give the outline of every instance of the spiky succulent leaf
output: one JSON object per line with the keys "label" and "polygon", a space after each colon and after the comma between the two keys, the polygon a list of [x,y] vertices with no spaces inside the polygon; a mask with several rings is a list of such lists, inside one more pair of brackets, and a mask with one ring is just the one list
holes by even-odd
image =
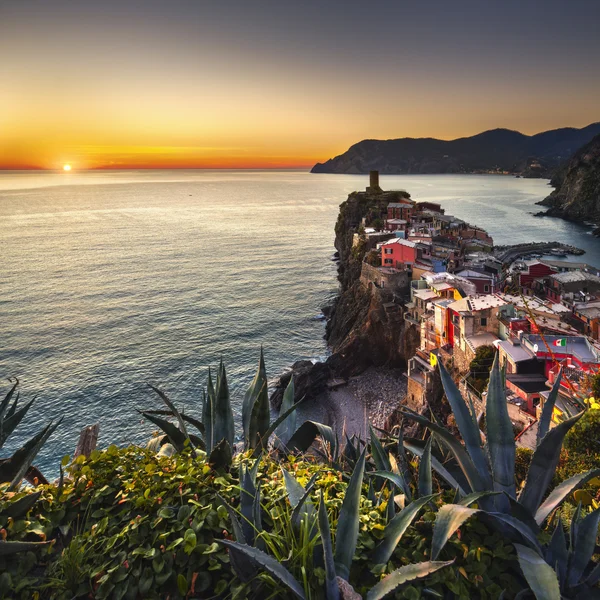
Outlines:
{"label": "spiky succulent leaf", "polygon": [[305,421],[295,432],[292,436],[288,444],[289,451],[295,451],[306,452],[318,436],[321,436],[324,441],[329,444],[333,454],[335,454],[336,442],[335,436],[333,430],[329,426],[313,421]]}
{"label": "spiky succulent leaf", "polygon": [[481,433],[478,427],[474,422],[470,411],[455,383],[443,365],[441,361],[438,361],[439,369],[443,387],[450,405],[462,438],[468,453],[479,474],[481,480],[485,486],[485,489],[492,489],[492,479],[488,462],[482,447],[481,438]]}
{"label": "spiky succulent leaf", "polygon": [[256,492],[253,501],[252,509],[253,523],[255,534],[254,544],[258,549],[264,550],[264,540],[258,535],[263,531],[262,522],[262,508],[260,502],[261,497],[260,486],[260,482],[256,484]]}
{"label": "spiky succulent leaf", "polygon": [[323,548],[323,554],[326,578],[325,586],[326,596],[326,600],[338,600],[340,596],[339,589],[336,579],[336,574],[329,523],[325,502],[323,496],[323,489],[321,488],[320,500],[318,514],[318,526]]}
{"label": "spiky succulent leaf", "polygon": [[16,399],[10,410],[2,421],[0,421],[0,447],[1,449],[8,438],[20,423],[25,416],[29,409],[35,401],[35,398],[17,411],[12,409],[16,409]]}
{"label": "spiky succulent leaf", "polygon": [[6,395],[0,404],[0,423],[2,422],[9,407],[10,401],[16,390],[19,384],[18,379],[16,381]]}
{"label": "spiky succulent leaf", "polygon": [[[442,464],[433,454],[431,457],[431,464],[434,471],[455,490],[458,490],[460,496],[465,496],[466,494],[462,486],[459,482]],[[424,443],[422,446],[418,443],[421,440],[408,440],[403,443],[405,448],[417,456],[422,457],[424,450]]]}
{"label": "spiky succulent leaf", "polygon": [[230,519],[232,523],[232,531],[234,535],[236,541],[240,543],[245,544],[246,542],[239,519],[234,508],[220,495],[216,494],[218,498],[226,509],[228,513]]}
{"label": "spiky succulent leaf", "polygon": [[203,404],[202,419],[205,429],[205,439],[207,452],[211,452],[216,442],[214,434],[215,418],[215,409],[216,397],[210,366],[209,369],[206,393],[203,398]]}
{"label": "spiky succulent leaf", "polygon": [[[258,367],[254,378],[245,394],[242,404],[242,425],[244,437],[247,444],[253,438],[252,431],[252,414],[256,403],[264,387],[266,394],[267,384],[266,367],[265,369],[263,350],[261,347]],[[254,427],[254,437],[258,429],[255,422]],[[267,399],[267,411],[268,409],[268,397]],[[254,444],[248,447],[254,447]]]}
{"label": "spiky succulent leaf", "polygon": [[449,432],[426,418],[411,411],[404,410],[403,415],[429,428],[431,432],[436,434],[450,450],[454,456],[465,476],[471,488],[468,492],[475,491],[485,491],[486,488],[471,458],[461,443]]}
{"label": "spiky succulent leaf", "polygon": [[577,422],[583,416],[583,412],[563,422],[550,430],[544,437],[534,452],[527,474],[525,485],[520,494],[518,500],[531,514],[535,515],[554,475],[560,457],[560,453],[564,439],[567,433]]}
{"label": "spiky succulent leaf", "polygon": [[230,397],[225,367],[222,361],[220,362],[214,408],[214,428],[213,432],[214,438],[213,442],[216,446],[223,440],[227,441],[231,449],[234,444],[234,420],[233,413],[230,401]]}
{"label": "spiky succulent leaf", "polygon": [[431,452],[431,448],[433,435],[431,434],[428,439],[419,463],[418,480],[418,486],[419,496],[426,496],[432,494],[432,475]]}
{"label": "spiky succulent leaf", "polygon": [[539,446],[541,441],[547,433],[549,429],[555,404],[557,399],[561,381],[563,369],[561,367],[548,398],[544,403],[538,424],[538,428],[536,446]]}
{"label": "spiky succulent leaf", "polygon": [[545,558],[547,563],[555,568],[560,582],[566,582],[566,575],[569,557],[569,554],[562,520],[559,518],[551,539],[545,550]]}
{"label": "spiky succulent leaf", "polygon": [[246,555],[257,567],[266,571],[297,597],[301,600],[305,600],[305,596],[303,588],[287,569],[280,564],[275,558],[256,548],[228,540],[217,540],[217,542],[234,549]]}
{"label": "spiky succulent leaf", "polygon": [[13,491],[17,489],[30,466],[45,442],[56,429],[62,421],[62,418],[56,423],[51,422],[28,441],[10,457],[7,459],[0,460],[0,483],[11,482],[8,491]]}
{"label": "spiky succulent leaf", "polygon": [[173,403],[163,391],[152,385],[148,384],[149,387],[160,397],[177,420],[179,427],[180,431],[184,434],[185,438],[189,439],[189,437],[186,426],[181,414],[178,410]]}
{"label": "spiky succulent leaf", "polygon": [[[289,441],[296,429],[296,412],[292,411],[281,423],[276,429],[275,432],[277,440],[275,444],[278,450],[283,450]],[[294,406],[295,394],[294,379],[292,375],[289,383],[284,392],[280,410],[280,415],[284,414]]]}
{"label": "spiky succulent leaf", "polygon": [[560,588],[556,574],[551,566],[547,564],[543,558],[535,551],[525,546],[518,544],[514,544],[518,556],[519,564],[527,582],[538,600],[561,600]]}
{"label": "spiky succulent leaf", "polygon": [[371,448],[371,454],[377,470],[382,471],[391,471],[391,465],[388,456],[381,443],[377,435],[370,424],[369,424]]}
{"label": "spiky succulent leaf", "polygon": [[232,450],[230,445],[227,440],[223,439],[212,449],[209,455],[208,462],[211,467],[216,470],[227,469],[231,466],[232,460]]}
{"label": "spiky succulent leaf", "polygon": [[313,524],[316,517],[316,511],[313,502],[308,498],[318,474],[315,474],[308,483],[306,489],[286,470],[282,467],[288,498],[293,509],[291,522],[294,527],[298,527],[301,519],[307,520]]}
{"label": "spiky succulent leaf", "polygon": [[396,591],[403,585],[410,582],[419,580],[427,577],[441,569],[451,565],[454,561],[427,561],[414,564],[410,564],[399,568],[388,575],[372,588],[367,594],[367,600],[380,600]]}
{"label": "spiky succulent leaf", "polygon": [[[386,564],[390,559],[394,551],[405,532],[419,512],[424,506],[435,498],[440,494],[435,494],[422,497],[412,502],[393,518],[386,526],[384,532],[384,538],[376,548],[373,555],[373,562],[376,564]],[[388,501],[393,502],[393,498]]]}
{"label": "spiky succulent leaf", "polygon": [[[486,423],[487,437],[486,441],[490,459],[493,481],[493,490],[505,493],[512,498],[516,498],[515,479],[515,460],[516,448],[512,423],[509,417],[508,412],[505,391],[498,361],[498,355],[496,355],[490,375],[486,405]],[[509,513],[510,506],[507,498],[502,495],[495,497],[494,502],[497,511]]]}
{"label": "spiky succulent leaf", "polygon": [[335,549],[335,562],[337,575],[348,581],[350,570],[356,547],[359,529],[359,512],[362,486],[365,464],[366,447],[356,464],[347,487],[340,511],[337,527]]}
{"label": "spiky succulent leaf", "polygon": [[478,513],[478,510],[459,505],[446,504],[441,507],[437,515],[433,530],[432,547],[431,558],[435,560],[447,542],[460,526],[472,516]]}
{"label": "spiky succulent leaf", "polygon": [[242,516],[242,520],[241,524],[244,537],[248,544],[253,545],[255,537],[254,516],[254,501],[256,494],[255,480],[251,472],[242,465],[241,469],[242,473],[240,480],[240,511]]}
{"label": "spiky succulent leaf", "polygon": [[600,469],[594,469],[574,476],[564,481],[553,490],[539,507],[535,514],[535,519],[538,525],[541,525],[551,512],[558,508],[567,497],[573,492],[580,488],[593,478],[600,477]]}
{"label": "spiky succulent leaf", "polygon": [[148,411],[141,411],[142,415],[162,430],[167,436],[177,451],[183,451],[187,437],[176,425]]}
{"label": "spiky succulent leaf", "polygon": [[600,509],[596,509],[591,513],[587,515],[577,524],[578,528],[577,537],[569,564],[567,578],[567,582],[570,587],[574,586],[578,583],[589,564],[595,551],[600,521]]}
{"label": "spiky succulent leaf", "polygon": [[248,437],[245,441],[246,446],[249,450],[256,448],[269,429],[270,421],[270,411],[267,384],[266,382],[255,400],[251,414]]}

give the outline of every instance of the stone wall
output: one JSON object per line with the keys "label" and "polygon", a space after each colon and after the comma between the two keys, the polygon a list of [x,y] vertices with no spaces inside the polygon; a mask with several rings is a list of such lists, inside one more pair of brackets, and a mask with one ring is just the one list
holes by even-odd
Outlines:
{"label": "stone wall", "polygon": [[400,294],[409,294],[410,277],[408,271],[389,268],[376,267],[363,262],[361,270],[360,280],[362,285],[367,289],[376,288]]}

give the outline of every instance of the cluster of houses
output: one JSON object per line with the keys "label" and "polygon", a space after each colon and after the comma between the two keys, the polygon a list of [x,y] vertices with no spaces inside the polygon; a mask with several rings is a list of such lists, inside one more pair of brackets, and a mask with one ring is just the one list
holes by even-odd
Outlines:
{"label": "cluster of houses", "polygon": [[[387,213],[382,230],[376,231],[365,228],[364,237],[370,241],[371,264],[363,264],[363,284],[373,286],[397,298],[407,324],[415,326],[420,334],[420,346],[408,363],[408,386],[407,403],[416,410],[422,409],[440,391],[435,366],[439,359],[449,362],[464,376],[461,382],[463,391],[482,414],[485,409],[485,392],[478,391],[469,384],[470,366],[482,346],[492,347],[506,369],[509,413],[514,422],[523,428],[522,443],[527,446],[527,437],[535,428],[543,404],[561,368],[560,399],[555,410],[555,421],[577,409],[571,398],[579,394],[583,380],[600,371],[600,348],[597,344],[600,318],[600,277],[598,271],[584,264],[559,261],[526,261],[516,271],[492,257],[493,240],[485,231],[445,213],[439,204],[412,201],[409,197],[400,195],[387,205]],[[373,265],[373,252],[377,253],[377,264]]]}

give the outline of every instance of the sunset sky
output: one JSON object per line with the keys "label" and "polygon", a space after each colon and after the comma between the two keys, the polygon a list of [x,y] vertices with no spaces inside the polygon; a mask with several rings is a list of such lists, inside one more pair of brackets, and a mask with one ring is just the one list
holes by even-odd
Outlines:
{"label": "sunset sky", "polygon": [[530,134],[563,126],[581,127],[600,119],[600,2],[577,0],[514,1],[294,0],[0,0],[0,168],[60,168],[68,162],[75,169],[106,167],[277,167],[308,166],[344,152],[350,145],[365,138],[434,137],[449,139],[503,126]]}

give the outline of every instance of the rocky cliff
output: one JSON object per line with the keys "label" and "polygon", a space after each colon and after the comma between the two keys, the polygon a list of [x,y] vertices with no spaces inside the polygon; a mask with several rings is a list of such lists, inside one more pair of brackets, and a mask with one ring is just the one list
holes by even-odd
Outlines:
{"label": "rocky cliff", "polygon": [[545,214],[580,222],[594,222],[598,228],[597,235],[600,230],[600,135],[593,138],[594,139],[577,151],[567,164],[557,170],[551,181],[556,190],[539,204],[550,207]]}
{"label": "rocky cliff", "polygon": [[581,129],[567,128],[548,131],[531,136],[505,129],[498,129],[484,132],[477,135],[448,141],[431,138],[407,138],[387,140],[364,140],[354,145],[346,152],[323,163],[318,163],[312,168],[312,173],[345,173],[354,174],[367,173],[371,170],[378,170],[384,174],[508,172],[530,177],[548,176],[554,168],[569,157],[579,148],[600,133],[600,122]]}
{"label": "rocky cliff", "polygon": [[335,228],[335,246],[339,254],[338,277],[340,284],[339,294],[332,306],[326,311],[329,315],[326,331],[326,338],[332,351],[331,355],[325,363],[311,364],[307,361],[300,361],[294,364],[291,371],[282,376],[275,391],[271,397],[271,403],[278,408],[281,402],[284,389],[293,373],[297,400],[304,397],[315,399],[326,391],[328,381],[335,378],[345,379],[362,373],[370,367],[405,367],[406,357],[413,356],[419,342],[419,333],[414,326],[406,327],[401,306],[385,291],[364,286],[360,281],[361,269],[366,250],[364,245],[353,246],[353,235],[359,232],[364,217],[367,224],[385,215],[388,203],[397,200],[399,196],[410,197],[405,191],[375,193],[353,192],[341,206]]}

